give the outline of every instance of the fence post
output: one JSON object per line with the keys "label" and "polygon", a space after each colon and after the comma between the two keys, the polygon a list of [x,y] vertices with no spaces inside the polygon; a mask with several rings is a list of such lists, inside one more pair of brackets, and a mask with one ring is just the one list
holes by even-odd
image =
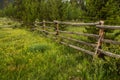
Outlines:
{"label": "fence post", "polygon": [[[102,41],[104,37],[104,30],[105,29],[101,28],[99,30],[99,37],[96,48],[95,55],[96,57],[96,55],[101,58],[104,58],[104,54],[103,54],[98,50],[101,49],[102,49]],[[104,21],[100,21],[99,24],[99,25],[103,26],[101,25],[104,25]]]}
{"label": "fence post", "polygon": [[54,21],[55,25],[56,35],[59,35],[59,22],[55,20]]}
{"label": "fence post", "polygon": [[43,20],[43,28],[42,26],[43,30],[44,32],[45,30],[45,25],[46,27],[45,20]]}

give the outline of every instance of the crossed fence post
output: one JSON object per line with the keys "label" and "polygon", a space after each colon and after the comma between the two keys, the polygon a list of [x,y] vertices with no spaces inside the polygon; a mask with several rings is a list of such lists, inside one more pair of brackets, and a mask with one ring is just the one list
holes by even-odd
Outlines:
{"label": "crossed fence post", "polygon": [[59,35],[59,21],[55,20],[54,21],[55,25],[56,35]]}
{"label": "crossed fence post", "polygon": [[45,21],[44,19],[42,23],[43,23],[42,29],[43,27],[43,31],[45,31],[45,25],[46,27]]}
{"label": "crossed fence post", "polygon": [[[95,55],[96,57],[96,55],[101,58],[104,58],[104,54],[103,54],[98,50],[101,49],[102,49],[102,41],[104,38],[104,30],[105,29],[101,28],[99,30],[99,39],[98,39],[96,48]],[[102,25],[100,26],[104,25],[104,21],[101,20],[99,23],[99,25]]]}

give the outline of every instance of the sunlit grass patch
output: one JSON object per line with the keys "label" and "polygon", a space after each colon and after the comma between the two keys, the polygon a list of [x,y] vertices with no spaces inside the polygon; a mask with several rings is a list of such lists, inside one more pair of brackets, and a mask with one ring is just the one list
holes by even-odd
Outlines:
{"label": "sunlit grass patch", "polygon": [[[5,37],[1,38],[0,44],[1,49],[0,47],[0,59],[2,59],[0,62],[2,63],[0,69],[1,70],[3,71],[0,75],[1,76],[0,79],[13,79],[11,80],[22,79],[24,80],[29,79],[38,79],[36,80],[43,79],[59,79],[59,76],[62,80],[63,79],[67,78],[66,73],[62,73],[67,71],[67,66],[71,67],[70,66],[69,64],[68,66],[68,60],[69,62],[70,58],[60,53],[63,51],[59,51],[59,46],[56,45],[56,43],[51,43],[51,41],[47,39],[41,37],[35,33],[32,33],[25,30],[18,29],[12,30],[7,29],[4,33],[8,33],[9,32],[11,34],[3,34],[4,36]],[[62,69],[65,67],[66,67],[66,70]],[[60,65],[64,65],[65,66],[60,66]],[[35,53],[37,54],[32,54]],[[42,54],[45,53],[47,54]],[[70,64],[71,62],[69,63]],[[72,68],[72,65],[71,66]]]}
{"label": "sunlit grass patch", "polygon": [[42,44],[44,43],[40,44],[34,44],[29,47],[27,51],[30,52],[36,53],[37,52],[45,53],[46,51],[50,49],[50,46],[47,44]]}

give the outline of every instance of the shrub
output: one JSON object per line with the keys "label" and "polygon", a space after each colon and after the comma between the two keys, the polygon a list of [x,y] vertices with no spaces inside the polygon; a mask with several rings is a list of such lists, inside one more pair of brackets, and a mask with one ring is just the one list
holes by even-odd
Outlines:
{"label": "shrub", "polygon": [[30,52],[36,53],[37,52],[45,53],[46,51],[50,49],[50,47],[46,44],[34,44],[30,46],[27,51]]}

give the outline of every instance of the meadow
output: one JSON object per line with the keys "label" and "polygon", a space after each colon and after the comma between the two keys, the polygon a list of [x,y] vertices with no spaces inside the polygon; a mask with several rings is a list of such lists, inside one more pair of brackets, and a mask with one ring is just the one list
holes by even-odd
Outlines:
{"label": "meadow", "polygon": [[[105,61],[101,59],[97,59],[93,60],[92,56],[85,54],[82,53],[71,48],[59,44],[53,40],[52,40],[49,38],[44,37],[43,35],[35,31],[31,32],[30,31],[26,29],[22,29],[16,28],[17,29],[9,28],[0,28],[0,80],[119,80],[120,78],[119,74],[120,74],[119,60],[109,58]],[[3,23],[1,22],[0,24],[2,25]]]}

